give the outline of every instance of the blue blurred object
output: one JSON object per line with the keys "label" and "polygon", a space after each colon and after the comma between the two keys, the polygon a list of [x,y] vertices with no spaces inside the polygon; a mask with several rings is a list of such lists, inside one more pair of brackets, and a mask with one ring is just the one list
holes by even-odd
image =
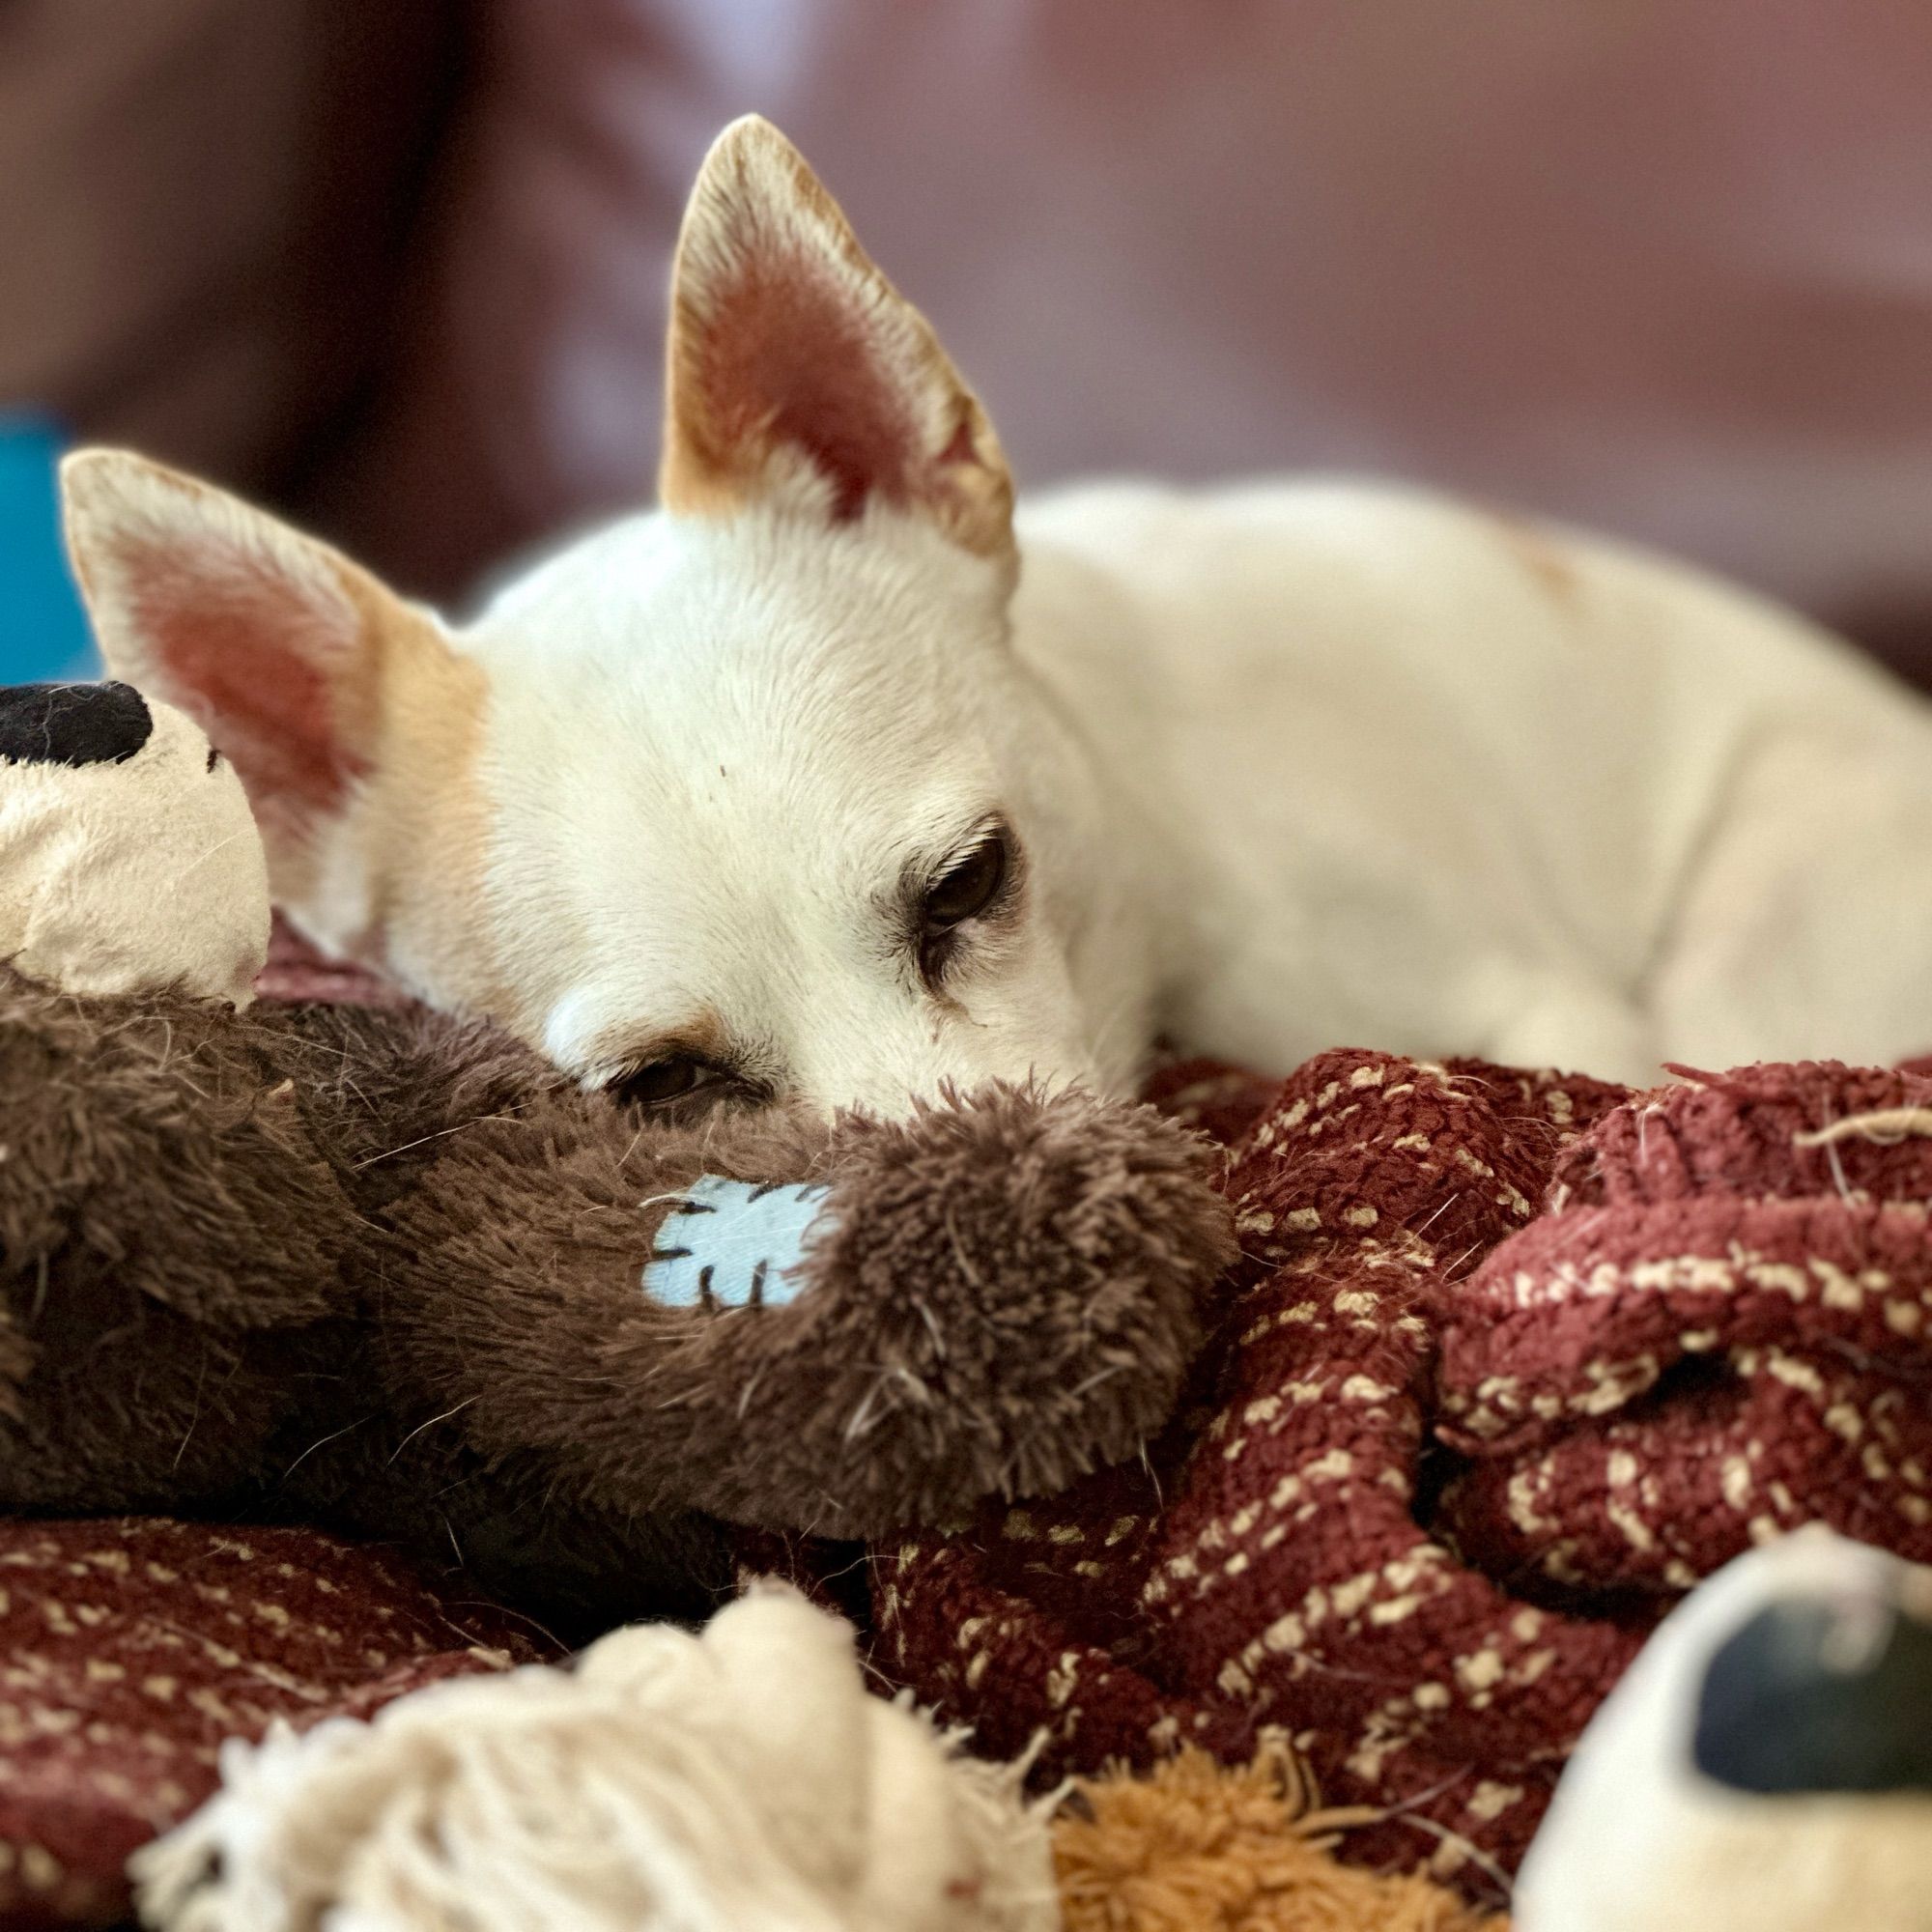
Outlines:
{"label": "blue blurred object", "polygon": [[35,414],[0,412],[0,684],[99,677],[99,661],[82,605],[69,569],[60,531],[56,469],[64,441],[51,422]]}

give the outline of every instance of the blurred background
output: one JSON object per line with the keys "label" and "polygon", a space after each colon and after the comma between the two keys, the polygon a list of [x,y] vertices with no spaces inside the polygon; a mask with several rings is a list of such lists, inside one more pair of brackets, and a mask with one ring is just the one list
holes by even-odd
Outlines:
{"label": "blurred background", "polygon": [[1663,544],[1804,606],[1932,683],[1932,8],[1873,0],[0,0],[0,678],[38,674],[80,649],[54,546],[47,466],[61,437],[128,442],[245,492],[334,538],[408,591],[458,606],[481,577],[531,543],[650,493],[668,257],[686,186],[711,134],[748,108],[773,117],[810,156],[884,268],[929,314],[992,410],[1024,486],[1096,469],[1191,476],[1289,469],[1394,472]]}

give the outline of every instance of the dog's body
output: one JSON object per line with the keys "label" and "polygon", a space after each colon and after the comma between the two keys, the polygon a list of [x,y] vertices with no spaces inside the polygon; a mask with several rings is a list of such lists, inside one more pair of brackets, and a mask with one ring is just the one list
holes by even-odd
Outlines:
{"label": "dog's body", "polygon": [[250,786],[283,903],[329,949],[384,966],[439,1006],[489,1011],[576,1071],[668,1104],[715,1088],[890,1108],[943,1082],[1038,1074],[1128,1087],[1155,1037],[1276,1066],[1337,1041],[1560,1064],[1640,1080],[1660,1063],[1812,1054],[1876,1059],[1932,1046],[1932,711],[1798,621],[1669,566],[1456,505],[1362,486],[1289,485],[1192,497],[1114,485],[1043,497],[1015,519],[998,440],[922,320],[883,281],[798,158],[763,124],[738,124],[706,162],[679,251],[661,508],[570,546],[454,635],[332,553],[205,488],[120,455],[83,455],[69,470],[70,539],[111,664],[197,713]]}
{"label": "dog's body", "polygon": [[1175,1037],[1259,1065],[1286,1065],[1339,1039],[1569,1066],[1642,1082],[1668,1060],[1710,1065],[1804,1055],[1881,1061],[1932,1046],[1932,709],[1843,645],[1778,611],[1664,561],[1436,498],[1350,484],[1298,483],[1188,497],[1120,486],[1068,492],[1020,519],[1027,571],[1016,605],[1016,645],[1078,717],[1132,835],[1109,865],[1141,864],[1133,899],[1147,914],[1137,954],[1157,962],[1153,1014]]}

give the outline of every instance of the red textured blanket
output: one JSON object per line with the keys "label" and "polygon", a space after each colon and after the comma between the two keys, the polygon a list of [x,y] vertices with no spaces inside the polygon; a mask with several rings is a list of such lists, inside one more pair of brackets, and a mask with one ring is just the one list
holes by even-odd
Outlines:
{"label": "red textured blanket", "polygon": [[1825,1066],[1758,1068],[1631,1097],[1602,1083],[1341,1051],[1317,1058],[1272,1094],[1235,1074],[1171,1076],[1165,1103],[1227,1136],[1246,1254],[1188,1406],[1140,1467],[1106,1471],[1050,1504],[989,1509],[965,1531],[874,1553],[873,1595],[881,1666],[1006,1754],[1049,1732],[1049,1769],[1091,1770],[1113,1756],[1143,1763],[1190,1739],[1235,1760],[1280,1733],[1311,1756],[1330,1801],[1388,1807],[1351,1855],[1406,1866],[1425,1854],[1473,1890],[1516,1866],[1578,1729],[1674,1595],[1760,1537],[1811,1520],[1932,1559],[1932,1358],[1920,1335],[1932,1291],[1932,1079]]}
{"label": "red textured blanket", "polygon": [[392,1699],[451,1677],[504,1669],[545,1656],[512,1618],[440,1595],[385,1554],[301,1529],[255,1527],[241,1530],[157,1519],[112,1518],[78,1521],[0,1520],[0,1925],[13,1932],[122,1922],[129,1911],[127,1855],[185,1817],[216,1787],[219,1746],[230,1737],[257,1738],[277,1719],[302,1728],[331,1716],[367,1717]]}

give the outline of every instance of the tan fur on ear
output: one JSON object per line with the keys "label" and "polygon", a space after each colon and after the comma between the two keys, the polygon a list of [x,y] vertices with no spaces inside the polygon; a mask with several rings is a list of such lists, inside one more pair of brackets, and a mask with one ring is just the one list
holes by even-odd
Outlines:
{"label": "tan fur on ear", "polygon": [[834,518],[848,519],[873,497],[923,514],[970,553],[996,558],[1011,551],[1012,484],[992,425],[925,321],[867,258],[839,209],[790,143],[771,125],[753,115],[728,126],[706,156],[686,211],[677,251],[667,372],[667,429],[660,482],[663,505],[678,515],[729,514],[810,477]]}
{"label": "tan fur on ear", "polygon": [[213,487],[128,452],[92,448],[67,458],[61,479],[69,549],[105,662],[113,673],[187,710],[237,768],[266,831],[287,832],[336,811],[368,770],[380,725],[383,661],[392,639],[416,632],[405,606],[346,558]]}
{"label": "tan fur on ear", "polygon": [[265,839],[273,894],[315,937],[373,964],[409,951],[479,956],[474,913],[482,830],[472,781],[484,696],[482,672],[450,648],[435,615],[403,600],[337,552],[211,486],[125,451],[89,449],[68,457],[61,471],[68,544],[107,667],[116,675],[188,711],[237,769]]}

